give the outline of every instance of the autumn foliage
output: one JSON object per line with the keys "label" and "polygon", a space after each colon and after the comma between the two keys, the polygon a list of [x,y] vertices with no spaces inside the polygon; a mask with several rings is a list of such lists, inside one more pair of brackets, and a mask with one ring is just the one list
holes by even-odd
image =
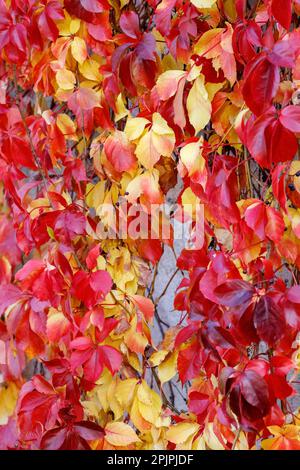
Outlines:
{"label": "autumn foliage", "polygon": [[[191,449],[195,450],[300,449],[300,418],[297,407],[297,377],[300,365],[300,148],[300,0],[0,0],[0,415],[0,449]],[[110,204],[120,213],[122,204],[140,204],[147,220],[151,216],[151,205],[165,203],[172,189],[176,205],[204,205],[204,240],[201,247],[192,245],[195,214],[192,210],[191,245],[176,252],[173,238],[103,239],[97,233],[98,222],[110,225],[102,204]],[[155,281],[164,250],[173,251],[182,280],[175,290],[166,282],[161,294],[171,296],[180,320],[172,327],[161,320]],[[154,326],[163,333],[162,342],[153,337]]]}

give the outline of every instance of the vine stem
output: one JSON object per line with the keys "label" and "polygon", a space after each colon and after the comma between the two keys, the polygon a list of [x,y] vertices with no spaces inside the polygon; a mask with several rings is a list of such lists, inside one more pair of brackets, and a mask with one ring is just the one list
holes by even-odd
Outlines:
{"label": "vine stem", "polygon": [[114,293],[111,291],[110,293],[117,305],[118,304],[121,308],[122,306],[122,309],[126,311],[126,313],[128,313],[131,318],[132,314],[122,302],[118,300]]}
{"label": "vine stem", "polygon": [[171,277],[165,286],[162,292],[159,296],[155,301],[155,305],[157,305],[161,299],[166,293],[171,283],[175,277],[179,270],[178,267]]}
{"label": "vine stem", "polygon": [[155,380],[160,391],[164,405],[169,408],[175,413],[178,415],[182,414],[181,413],[168,399],[164,392],[162,388],[162,385],[155,369],[156,368],[152,368],[152,373]]}

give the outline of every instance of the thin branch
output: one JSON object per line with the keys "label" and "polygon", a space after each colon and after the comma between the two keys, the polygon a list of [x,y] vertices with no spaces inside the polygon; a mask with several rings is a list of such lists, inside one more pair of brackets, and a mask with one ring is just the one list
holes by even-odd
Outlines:
{"label": "thin branch", "polygon": [[176,275],[179,271],[178,267],[171,277],[165,286],[162,292],[159,296],[155,301],[156,306],[157,305],[161,299],[166,293],[171,283],[175,277]]}
{"label": "thin branch", "polygon": [[156,372],[155,368],[151,368],[152,372],[157,385],[160,391],[162,398],[164,406],[168,407],[169,408],[175,413],[178,415],[182,414],[181,413],[168,399],[164,392],[162,388],[162,385],[158,376]]}
{"label": "thin branch", "polygon": [[116,304],[118,304],[122,309],[126,311],[131,318],[132,314],[126,306],[120,301],[119,301],[113,292],[112,290],[110,293],[114,300],[115,300]]}

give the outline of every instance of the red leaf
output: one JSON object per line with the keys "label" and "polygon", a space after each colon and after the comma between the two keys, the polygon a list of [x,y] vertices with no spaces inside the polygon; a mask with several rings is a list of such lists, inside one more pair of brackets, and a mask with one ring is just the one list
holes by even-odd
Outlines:
{"label": "red leaf", "polygon": [[283,356],[272,356],[270,360],[270,363],[273,370],[275,370],[277,375],[281,375],[285,376],[295,368],[295,366],[293,362],[290,358]]}
{"label": "red leaf", "polygon": [[86,441],[90,441],[102,438],[104,434],[102,428],[95,423],[88,421],[80,421],[78,422],[72,422],[71,424],[67,423],[66,425],[49,430],[43,436],[41,441],[40,448],[44,450],[79,450],[83,448],[90,451],[90,447]]}
{"label": "red leaf", "polygon": [[230,407],[232,410],[238,417],[241,423],[248,429],[252,427],[255,429],[255,422],[268,414],[270,408],[268,387],[266,381],[258,374],[253,370],[246,370],[242,373],[232,368],[227,367],[222,369],[219,379],[220,387],[223,394],[226,394],[226,398],[229,402]]}
{"label": "red leaf", "polygon": [[222,284],[217,287],[214,292],[218,299],[221,304],[230,307],[235,307],[244,304],[248,304],[252,298],[255,291],[251,285],[245,281],[237,279],[238,280],[229,280]]}
{"label": "red leaf", "polygon": [[67,11],[71,14],[89,23],[97,24],[101,19],[101,13],[110,8],[109,4],[107,0],[65,0],[64,5]]}
{"label": "red leaf", "polygon": [[91,421],[82,421],[78,422],[74,422],[74,430],[84,439],[88,441],[99,439],[103,437],[104,435],[103,429],[97,424]]}
{"label": "red leaf", "polygon": [[279,242],[281,239],[284,233],[285,226],[283,218],[280,212],[273,208],[266,205],[261,201],[257,201],[252,204],[248,206],[245,212],[245,220],[247,224],[256,234],[261,240],[268,238],[274,242]]}
{"label": "red leaf", "polygon": [[209,321],[206,326],[201,329],[201,337],[203,345],[207,348],[213,351],[215,355],[215,347],[218,346],[224,349],[229,349],[235,346],[235,342],[229,331],[224,328],[220,327],[216,322]]}
{"label": "red leaf", "polygon": [[77,370],[79,366],[83,366],[83,376],[86,381],[95,382],[100,376],[105,365],[112,374],[113,374],[119,370],[122,362],[122,357],[121,353],[111,346],[104,345],[96,346],[89,337],[79,337],[72,341],[70,346],[74,350],[71,356],[71,365],[73,370]]}
{"label": "red leaf", "polygon": [[129,37],[135,39],[137,39],[141,34],[139,26],[139,18],[137,14],[132,11],[128,11],[123,13],[122,14],[120,18],[120,26],[123,32]]}
{"label": "red leaf", "polygon": [[200,326],[200,322],[192,322],[191,324],[183,328],[177,335],[175,341],[175,348],[178,348],[181,344],[185,342],[189,339],[198,331],[199,331]]}
{"label": "red leaf", "polygon": [[243,88],[243,96],[247,105],[256,116],[263,114],[270,106],[279,86],[280,78],[279,67],[274,65],[269,61],[264,53],[262,53],[254,58],[245,68],[245,80]]}
{"label": "red leaf", "polygon": [[177,1],[178,0],[162,0],[162,1],[158,6],[156,9],[155,14],[155,23],[159,32],[163,35],[167,35],[169,33],[171,25],[171,17],[172,11]]}
{"label": "red leaf", "polygon": [[285,224],[282,216],[280,212],[273,208],[267,206],[266,209],[267,219],[267,223],[265,227],[265,233],[267,237],[275,243],[279,242],[281,239],[284,233],[285,228]]}
{"label": "red leaf", "polygon": [[67,428],[63,427],[64,428],[55,428],[48,431],[44,434],[40,443],[40,448],[43,450],[56,450],[60,449],[64,442],[66,438],[67,434]]}
{"label": "red leaf", "polygon": [[177,365],[179,377],[183,385],[187,381],[192,379],[198,375],[200,370],[201,365],[200,356],[200,349],[199,345],[196,340],[192,345],[180,351],[178,357]]}
{"label": "red leaf", "polygon": [[286,399],[294,393],[294,389],[287,383],[286,379],[282,376],[277,375],[273,374],[269,374],[271,375],[266,376],[266,380],[269,386],[270,394],[272,398],[273,396],[273,402],[275,403],[277,399],[282,400]]}
{"label": "red leaf", "polygon": [[286,67],[293,68],[295,64],[295,61],[297,57],[298,45],[298,40],[291,35],[284,38],[284,35],[282,40],[278,40],[274,45],[272,49],[268,54],[268,60],[275,65],[282,67]]}
{"label": "red leaf", "polygon": [[294,285],[296,286],[292,286],[287,292],[287,298],[290,302],[298,304],[300,304],[300,285]]}
{"label": "red leaf", "polygon": [[150,240],[146,239],[138,240],[138,244],[137,242],[139,252],[142,257],[148,260],[154,265],[160,260],[162,253],[162,244],[160,240],[154,239]]}
{"label": "red leaf", "polygon": [[45,6],[42,12],[38,18],[38,24],[40,31],[41,35],[45,38],[52,39],[50,40],[55,41],[58,35],[58,29],[55,23],[55,20],[60,20],[64,19],[63,9],[60,3],[55,0],[50,0]]}
{"label": "red leaf", "polygon": [[297,139],[293,133],[282,125],[280,120],[277,115],[274,108],[255,119],[251,118],[247,121],[246,128],[246,143],[253,158],[264,168],[271,168],[273,163],[277,163],[292,160],[297,152]]}
{"label": "red leaf", "polygon": [[201,419],[203,419],[203,414],[205,418],[208,411],[208,407],[210,403],[210,399],[208,395],[196,391],[192,391],[189,395],[189,410],[199,416],[200,414],[201,416],[202,414]]}
{"label": "red leaf", "polygon": [[98,14],[97,17],[99,21],[95,24],[88,23],[87,27],[89,33],[93,38],[94,39],[98,41],[106,41],[110,39],[111,39],[112,35],[111,26],[110,27],[109,16],[109,11],[106,11]]}
{"label": "red leaf", "polygon": [[83,301],[87,308],[91,308],[95,306],[101,300],[106,296],[111,289],[112,285],[112,280],[108,272],[100,270],[89,274],[81,270],[76,273],[73,279],[72,288],[73,293],[78,299]]}
{"label": "red leaf", "polygon": [[248,206],[245,212],[244,218],[246,223],[255,233],[262,241],[265,237],[266,214],[266,209],[264,203],[261,201],[255,201],[254,203]]}
{"label": "red leaf", "polygon": [[[80,0],[81,3],[84,8],[88,11],[95,13],[101,13],[107,5],[107,2],[105,2],[101,0]],[[104,5],[105,3],[105,7]]]}
{"label": "red leaf", "polygon": [[[101,352],[101,350],[98,346],[98,348],[92,348],[90,356],[87,360],[85,355],[83,355],[83,359],[86,359],[83,363],[83,376],[85,380],[92,382],[96,382],[102,373],[104,366],[103,360]],[[71,357],[71,361],[72,363],[72,359]]]}
{"label": "red leaf", "polygon": [[241,392],[246,401],[252,406],[260,410],[261,417],[267,414],[269,407],[269,399],[268,388],[266,383],[264,379],[253,370],[248,370],[243,372],[240,378],[240,382]]}
{"label": "red leaf", "polygon": [[280,427],[284,425],[285,421],[285,416],[279,406],[275,403],[271,408],[269,413],[265,418],[265,422],[266,426],[276,425]]}
{"label": "red leaf", "polygon": [[258,334],[261,339],[269,344],[269,346],[273,346],[283,335],[285,331],[286,324],[284,318],[280,309],[271,297],[266,295],[262,297],[257,303],[254,310],[254,324]]}
{"label": "red leaf", "polygon": [[291,131],[296,133],[300,133],[300,107],[298,106],[288,106],[281,110],[279,119],[282,125],[287,129]]}
{"label": "red leaf", "polygon": [[269,371],[270,370],[270,366],[268,362],[262,359],[251,359],[253,360],[249,361],[245,368],[245,370],[253,370],[259,375],[262,377],[265,377]]}
{"label": "red leaf", "polygon": [[138,295],[133,295],[132,297],[133,301],[142,313],[144,317],[147,321],[151,321],[153,319],[154,313],[154,305],[152,301],[148,298]]}
{"label": "red leaf", "polygon": [[105,142],[104,148],[106,156],[109,161],[115,170],[119,173],[132,170],[136,165],[137,160],[134,153],[134,147],[128,140],[126,136],[123,132],[117,131],[115,133],[107,138]]}
{"label": "red leaf", "polygon": [[11,284],[3,284],[1,285],[0,294],[0,315],[2,316],[6,309],[8,307],[16,302],[20,299],[22,298],[22,291],[17,287]]}
{"label": "red leaf", "polygon": [[114,348],[113,347],[104,345],[105,346],[100,346],[99,348],[101,352],[102,358],[104,364],[109,370],[112,374],[113,374],[118,371],[121,365],[122,361],[122,354]]}
{"label": "red leaf", "polygon": [[100,106],[100,100],[95,90],[91,88],[87,88],[81,87],[71,95],[68,101],[68,105],[75,114],[79,111],[88,111]]}
{"label": "red leaf", "polygon": [[291,131],[287,129],[281,124],[280,120],[276,119],[273,123],[268,126],[265,133],[267,145],[267,151],[269,152],[272,163],[277,163],[292,160],[297,152],[298,147],[297,140],[295,136]]}
{"label": "red leaf", "polygon": [[279,203],[281,208],[285,211],[286,211],[287,199],[285,188],[285,177],[288,170],[288,164],[280,164],[275,167],[275,168],[272,173],[272,185],[273,193]]}
{"label": "red leaf", "polygon": [[20,428],[21,436],[26,439],[36,439],[39,434],[42,433],[43,429],[48,429],[53,427],[56,421],[59,408],[63,397],[63,393],[57,393],[50,383],[46,381],[43,377],[37,375],[23,386],[20,392],[17,410],[18,420],[18,424]]}
{"label": "red leaf", "polygon": [[292,0],[272,0],[271,9],[272,13],[275,18],[280,24],[282,26],[286,29],[288,30],[290,26],[291,22],[292,8]]}

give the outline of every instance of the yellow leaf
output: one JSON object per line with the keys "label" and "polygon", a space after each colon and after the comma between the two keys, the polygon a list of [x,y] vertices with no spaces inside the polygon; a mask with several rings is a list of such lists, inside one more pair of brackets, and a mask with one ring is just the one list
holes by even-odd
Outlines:
{"label": "yellow leaf", "polygon": [[208,98],[208,94],[204,84],[204,78],[201,74],[195,81],[189,93],[187,100],[187,108],[190,121],[194,128],[196,133],[204,129],[204,128],[208,123],[211,117],[212,108],[210,102]]}
{"label": "yellow leaf", "polygon": [[130,140],[135,140],[139,138],[142,134],[144,131],[146,125],[150,123],[147,119],[143,118],[133,118],[127,120],[126,125],[124,130]]}
{"label": "yellow leaf", "polygon": [[208,95],[209,101],[213,102],[212,101],[217,92],[221,90],[223,88],[224,84],[224,82],[220,83],[206,83],[206,85],[205,85]]}
{"label": "yellow leaf", "polygon": [[226,30],[223,28],[215,28],[207,31],[200,37],[199,41],[195,44],[194,49],[194,53],[202,56],[203,54],[207,59],[211,59],[219,55],[221,50],[221,34]]}
{"label": "yellow leaf", "polygon": [[102,77],[100,73],[99,68],[100,64],[95,60],[91,59],[86,59],[83,63],[79,64],[79,70],[85,79],[90,80],[98,82],[100,81]]}
{"label": "yellow leaf", "polygon": [[183,192],[181,198],[183,209],[185,214],[186,214],[194,219],[196,218],[197,212],[200,202],[200,200],[195,194],[190,187],[187,187]]}
{"label": "yellow leaf", "polygon": [[9,416],[13,414],[15,407],[18,395],[18,389],[16,385],[12,382],[7,385],[0,388],[0,425],[4,425],[7,424]]}
{"label": "yellow leaf", "polygon": [[182,422],[174,425],[170,427],[170,429],[166,432],[166,436],[167,440],[175,444],[181,444],[183,443],[193,435],[195,435],[198,431],[200,427],[200,425],[196,423]]}
{"label": "yellow leaf", "polygon": [[150,392],[151,391],[146,384],[145,381],[141,381],[143,382],[138,386],[137,392],[137,396],[140,402],[141,402],[147,405],[151,405],[152,403]]}
{"label": "yellow leaf", "polygon": [[120,422],[111,422],[106,425],[105,430],[105,437],[106,441],[110,443],[111,445],[120,447],[124,447],[135,442],[141,442],[134,430],[127,424]]}
{"label": "yellow leaf", "polygon": [[151,424],[155,424],[160,415],[162,406],[162,402],[160,396],[153,390],[149,387],[147,383],[143,380],[141,384],[137,387],[138,408],[143,418]]}
{"label": "yellow leaf", "polygon": [[[128,351],[128,357],[127,355],[128,361],[128,362],[133,369],[134,369],[140,374],[142,374],[143,368],[138,356],[136,353],[132,353]],[[137,280],[135,280],[130,283],[127,283],[126,289],[128,292],[133,285],[132,290],[136,291],[135,281]]]}
{"label": "yellow leaf", "polygon": [[207,450],[206,447],[206,445],[203,436],[198,436],[200,437],[196,438],[192,445],[192,450]]}
{"label": "yellow leaf", "polygon": [[56,123],[58,127],[61,131],[68,139],[73,140],[78,140],[76,133],[76,124],[67,114],[61,113],[57,115]]}
{"label": "yellow leaf", "polygon": [[128,193],[127,199],[129,203],[134,203],[139,197],[143,199],[142,203],[158,204],[162,202],[162,196],[159,185],[159,172],[155,169],[146,171],[142,174],[135,177],[128,185],[126,189]]}
{"label": "yellow leaf", "polygon": [[61,69],[63,70],[59,70],[56,74],[56,80],[59,87],[63,90],[73,90],[74,86],[75,86],[76,80],[75,76],[73,72],[65,69]]}
{"label": "yellow leaf", "polygon": [[72,34],[72,35],[77,33],[80,27],[80,19],[76,18],[72,18],[70,22],[70,34]]}
{"label": "yellow leaf", "polygon": [[280,436],[284,436],[290,439],[300,439],[300,430],[299,426],[298,426],[291,424],[290,425],[286,425],[281,428],[281,427],[275,425],[273,426],[269,426],[268,428],[271,433],[276,437]]}
{"label": "yellow leaf", "polygon": [[193,142],[186,145],[181,149],[180,154],[180,158],[188,172],[188,176],[195,182],[202,185],[203,189],[206,187],[207,179],[206,161],[202,155],[200,148],[203,142],[203,139],[201,139],[197,142]]}
{"label": "yellow leaf", "polygon": [[122,418],[124,411],[122,407],[116,397],[116,391],[117,385],[115,380],[112,380],[108,388],[107,393],[107,394],[109,405],[114,415],[115,420],[119,419],[123,419]]}
{"label": "yellow leaf", "polygon": [[198,140],[197,142],[193,142],[189,143],[183,147],[180,151],[180,158],[183,163],[188,171],[188,175],[190,176],[195,172],[195,168],[198,163],[199,158],[200,154],[200,143]]}
{"label": "yellow leaf", "polygon": [[144,432],[151,429],[152,426],[150,422],[146,421],[141,414],[139,409],[139,405],[140,403],[137,397],[135,397],[130,412],[130,418],[135,427],[142,432]]}
{"label": "yellow leaf", "polygon": [[87,57],[87,49],[85,41],[81,38],[77,37],[75,37],[72,42],[71,47],[71,51],[73,56],[76,61],[80,64],[84,63]]}
{"label": "yellow leaf", "polygon": [[156,112],[157,113],[153,113],[152,120],[153,124],[152,125],[152,131],[159,135],[165,135],[170,136],[170,139],[174,142],[172,145],[171,142],[168,146],[168,152],[166,155],[170,153],[172,151],[175,142],[175,137],[174,132],[168,125],[166,120],[158,113]]}
{"label": "yellow leaf", "polygon": [[125,117],[128,116],[129,112],[127,108],[125,106],[122,98],[122,94],[120,93],[117,98],[116,103],[116,111],[115,120],[116,122]]}
{"label": "yellow leaf", "polygon": [[59,35],[65,37],[77,33],[80,27],[80,19],[76,18],[72,19],[70,15],[65,11],[64,12],[65,17],[63,20],[59,20],[56,22],[59,30]]}
{"label": "yellow leaf", "polygon": [[160,158],[160,153],[156,149],[153,144],[151,132],[148,132],[141,138],[136,148],[135,153],[139,161],[144,167],[148,169],[152,168],[157,162]]}
{"label": "yellow leaf", "polygon": [[109,411],[110,407],[110,397],[109,397],[107,392],[110,385],[113,379],[111,375],[106,368],[97,382],[97,386],[94,390],[89,393],[89,396],[93,402],[96,398],[97,400],[101,406],[99,406],[99,409],[102,408],[106,414]]}
{"label": "yellow leaf", "polygon": [[177,70],[168,70],[159,76],[156,84],[156,88],[159,96],[161,100],[166,100],[175,95],[177,91],[179,82],[182,78],[186,76],[187,71]]}
{"label": "yellow leaf", "polygon": [[179,353],[175,352],[172,354],[164,361],[158,366],[158,375],[161,383],[163,384],[167,382],[173,378],[176,375],[177,371],[177,358],[178,354]]}
{"label": "yellow leaf", "polygon": [[198,8],[211,8],[216,2],[216,0],[191,0],[191,3]]}
{"label": "yellow leaf", "polygon": [[173,130],[168,125],[165,119],[158,113],[154,113],[152,118],[153,120],[151,130],[142,136],[136,148],[136,155],[140,163],[147,169],[151,169],[157,162],[160,158],[160,156],[171,156],[175,142],[175,135]]}
{"label": "yellow leaf", "polygon": [[120,381],[117,385],[116,387],[115,394],[116,398],[124,409],[128,410],[133,400],[136,386],[137,384],[137,379],[128,379]]}
{"label": "yellow leaf", "polygon": [[267,439],[266,439],[261,442],[261,446],[263,450],[273,450],[273,445],[277,442],[278,438],[269,438]]}
{"label": "yellow leaf", "polygon": [[219,440],[215,434],[213,428],[213,423],[208,423],[205,427],[203,434],[203,437],[206,443],[208,448],[212,450],[224,450],[224,447]]}
{"label": "yellow leaf", "polygon": [[237,20],[236,2],[232,0],[224,0],[223,2],[223,6],[224,12],[228,20],[232,23],[233,23]]}
{"label": "yellow leaf", "polygon": [[160,350],[155,352],[151,355],[151,356],[149,360],[150,364],[152,367],[157,366],[164,360],[168,353],[168,351],[164,350]]}
{"label": "yellow leaf", "polygon": [[101,209],[101,205],[103,204],[105,196],[105,188],[106,184],[105,180],[101,180],[92,188],[94,189],[87,188],[87,198],[86,198],[88,206],[94,208],[97,214],[98,214],[98,208]]}

